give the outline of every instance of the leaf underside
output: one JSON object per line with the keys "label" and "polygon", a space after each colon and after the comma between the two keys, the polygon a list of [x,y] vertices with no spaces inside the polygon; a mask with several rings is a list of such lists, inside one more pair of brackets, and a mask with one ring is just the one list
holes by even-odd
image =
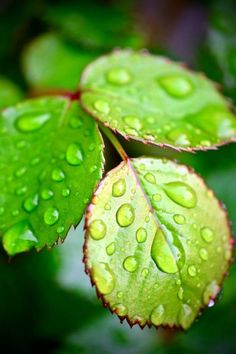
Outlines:
{"label": "leaf underside", "polygon": [[207,189],[201,178],[185,167],[170,161],[150,158],[137,158],[127,162],[123,162],[116,168],[109,172],[98,188],[86,213],[86,238],[84,248],[84,258],[86,270],[104,303],[121,318],[126,318],[131,325],[138,323],[142,327],[146,325],[178,327],[188,329],[202,308],[212,303],[219,291],[224,277],[227,272],[232,255],[232,241],[227,217],[225,212],[211,190]]}
{"label": "leaf underside", "polygon": [[0,116],[0,233],[3,238],[3,244],[6,251],[11,255],[28,250],[33,247],[38,250],[45,246],[52,246],[59,238],[64,239],[71,225],[78,224],[89,201],[94,189],[102,174],[103,160],[103,144],[95,122],[85,113],[81,110],[77,102],[60,97],[42,98],[29,100],[4,110]]}
{"label": "leaf underside", "polygon": [[228,104],[217,91],[213,83],[200,74],[196,74],[179,65],[164,58],[144,53],[139,53],[126,50],[124,51],[116,51],[106,56],[100,58],[88,66],[82,76],[81,83],[82,96],[81,101],[83,107],[98,120],[123,136],[128,139],[133,139],[162,146],[168,146],[181,150],[193,150],[208,149],[236,139],[236,119],[229,109]]}

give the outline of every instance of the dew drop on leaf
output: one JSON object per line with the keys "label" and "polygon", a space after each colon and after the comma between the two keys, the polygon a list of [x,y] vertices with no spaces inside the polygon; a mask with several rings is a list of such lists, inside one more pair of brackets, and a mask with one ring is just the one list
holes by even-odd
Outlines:
{"label": "dew drop on leaf", "polygon": [[171,200],[180,205],[186,208],[193,208],[196,206],[197,200],[196,194],[194,190],[187,184],[183,182],[175,181],[177,182],[171,182],[164,185],[164,189],[167,195]]}
{"label": "dew drop on leaf", "polygon": [[192,265],[188,267],[188,273],[191,277],[195,277],[197,273],[196,267],[193,265]]}
{"label": "dew drop on leaf", "polygon": [[140,228],[136,231],[136,238],[137,242],[142,243],[146,241],[147,237],[147,231],[143,228],[142,227]]}
{"label": "dew drop on leaf", "polygon": [[152,173],[148,172],[149,173],[146,173],[144,177],[149,183],[154,184],[156,183],[156,179],[154,175]]}
{"label": "dew drop on leaf", "polygon": [[109,70],[107,74],[107,79],[109,83],[116,85],[125,85],[131,82],[131,78],[132,79],[130,74],[126,69],[122,68],[114,68],[110,70]]}
{"label": "dew drop on leaf", "polygon": [[92,222],[89,226],[89,230],[91,237],[95,240],[100,240],[105,237],[106,231],[107,229],[105,224],[102,220],[98,219],[93,221]]}
{"label": "dew drop on leaf", "polygon": [[25,210],[26,211],[30,213],[35,210],[38,205],[39,199],[38,194],[34,194],[34,195],[28,197],[24,202],[23,206]]}
{"label": "dew drop on leaf", "polygon": [[112,307],[113,311],[117,313],[117,315],[122,317],[126,315],[127,313],[127,308],[124,304],[120,303],[116,303],[118,304],[114,304]]}
{"label": "dew drop on leaf", "polygon": [[108,264],[104,263],[99,263],[97,264],[92,269],[92,271],[93,279],[100,293],[105,295],[109,294],[113,291],[115,284],[115,282],[114,277],[110,268],[109,268]]}
{"label": "dew drop on leaf", "polygon": [[16,124],[16,128],[17,126],[18,130],[24,133],[30,133],[34,131],[36,131],[44,126],[44,125],[51,117],[52,116],[48,113],[39,113],[35,112],[33,113],[25,114],[17,119]]}
{"label": "dew drop on leaf", "polygon": [[138,129],[139,131],[142,127],[140,120],[137,117],[133,116],[125,116],[123,119],[124,121],[129,127],[134,129],[138,131]]}
{"label": "dew drop on leaf", "polygon": [[175,214],[173,217],[175,222],[178,224],[182,225],[185,224],[186,219],[185,218],[183,215],[179,214]]}
{"label": "dew drop on leaf", "polygon": [[106,251],[109,256],[113,255],[115,251],[115,243],[113,242],[111,243],[106,247]]}
{"label": "dew drop on leaf", "polygon": [[167,93],[173,97],[180,98],[184,98],[190,95],[193,91],[193,87],[189,79],[186,78],[179,75],[168,75],[170,76],[165,76],[160,78],[158,81],[162,87]]}
{"label": "dew drop on leaf", "polygon": [[155,308],[154,309],[151,314],[150,319],[153,325],[158,326],[162,324],[164,319],[165,314],[165,310],[163,305],[161,304],[159,305]]}
{"label": "dew drop on leaf", "polygon": [[201,235],[204,241],[208,243],[211,243],[213,241],[214,235],[213,230],[211,228],[207,227],[203,227],[200,232],[201,232]]}
{"label": "dew drop on leaf", "polygon": [[56,169],[53,169],[51,176],[52,180],[58,182],[64,181],[63,180],[65,179],[65,175],[63,171],[59,168],[54,168]]}
{"label": "dew drop on leaf", "polygon": [[52,190],[46,188],[42,190],[40,196],[41,194],[41,198],[44,200],[50,200],[53,196],[54,194]]}
{"label": "dew drop on leaf", "polygon": [[94,104],[94,108],[99,112],[104,114],[108,114],[110,111],[110,107],[107,101],[101,100],[96,100]]}
{"label": "dew drop on leaf", "polygon": [[77,143],[73,143],[68,146],[66,153],[66,159],[69,164],[73,166],[77,166],[82,164],[84,157],[82,150],[79,144]]}
{"label": "dew drop on leaf", "polygon": [[126,258],[123,263],[123,266],[125,270],[131,273],[135,271],[136,271],[136,270],[138,266],[138,264],[137,259],[133,256],[130,256],[126,257]]}
{"label": "dew drop on leaf", "polygon": [[192,322],[194,317],[193,312],[190,306],[186,304],[182,304],[182,305],[179,312],[178,317],[179,322],[181,326],[185,329],[187,329]]}
{"label": "dew drop on leaf", "polygon": [[219,292],[220,290],[220,288],[216,281],[215,280],[211,282],[205,287],[203,294],[203,303],[206,305],[208,305],[209,301],[212,299],[214,300]]}
{"label": "dew drop on leaf", "polygon": [[68,188],[64,188],[63,190],[62,188],[61,195],[64,197],[68,197],[70,194],[70,189]]}
{"label": "dew drop on leaf", "polygon": [[124,179],[120,179],[114,183],[112,187],[112,195],[115,197],[119,197],[123,195],[126,191],[126,183]]}
{"label": "dew drop on leaf", "polygon": [[208,258],[208,253],[206,249],[205,248],[201,248],[199,252],[199,254],[201,258],[201,259],[206,261]]}
{"label": "dew drop on leaf", "polygon": [[49,207],[44,213],[44,220],[45,224],[51,226],[55,224],[59,219],[59,211],[54,207]]}
{"label": "dew drop on leaf", "polygon": [[116,217],[117,223],[122,227],[126,227],[130,225],[134,222],[135,216],[134,209],[131,204],[127,203],[126,203],[122,205],[121,205],[117,212]]}

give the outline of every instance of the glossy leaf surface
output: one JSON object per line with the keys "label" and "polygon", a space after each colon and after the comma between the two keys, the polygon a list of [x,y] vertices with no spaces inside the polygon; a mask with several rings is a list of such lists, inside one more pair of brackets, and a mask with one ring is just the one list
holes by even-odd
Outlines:
{"label": "glossy leaf surface", "polygon": [[81,99],[83,107],[104,124],[128,138],[139,140],[145,143],[153,143],[161,146],[166,145],[182,150],[205,149],[236,139],[236,118],[230,111],[227,103],[217,91],[213,84],[202,75],[193,73],[180,65],[169,61],[164,58],[143,53],[137,53],[130,51],[116,51],[109,55],[102,57],[87,67],[82,77],[81,84],[83,94]]}
{"label": "glossy leaf surface", "polygon": [[70,43],[67,42],[58,35],[51,33],[47,33],[35,39],[25,50],[22,60],[23,70],[26,78],[30,85],[34,88],[40,89],[47,88],[76,89],[78,85],[80,76],[82,71],[87,64],[92,61],[95,57],[91,52],[86,52]]}
{"label": "glossy leaf surface", "polygon": [[13,107],[8,108],[3,111],[0,118],[0,192],[0,233],[3,238],[3,244],[6,251],[11,255],[28,250],[33,246],[38,250],[46,245],[51,247],[59,238],[64,239],[71,225],[76,225],[80,221],[86,206],[92,194],[97,182],[101,177],[103,161],[102,146],[102,141],[94,121],[81,110],[76,101],[71,101],[66,98],[58,97],[50,97],[25,101]]}
{"label": "glossy leaf surface", "polygon": [[147,158],[136,158],[127,163],[123,162],[109,173],[100,185],[87,211],[87,228],[85,248],[86,269],[104,302],[122,318],[126,317],[130,324],[174,326],[186,329],[190,326],[202,308],[212,304],[218,293],[223,279],[227,271],[232,254],[232,241],[226,214],[212,192],[204,184],[201,178],[185,167],[170,161]]}

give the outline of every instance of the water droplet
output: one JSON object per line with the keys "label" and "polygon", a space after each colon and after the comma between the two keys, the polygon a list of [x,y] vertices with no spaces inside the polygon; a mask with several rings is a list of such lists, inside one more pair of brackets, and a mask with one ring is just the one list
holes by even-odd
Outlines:
{"label": "water droplet", "polygon": [[197,272],[196,267],[193,265],[192,265],[188,267],[188,273],[191,277],[195,277]]}
{"label": "water droplet", "polygon": [[66,153],[66,159],[69,164],[73,166],[77,166],[82,164],[84,157],[82,150],[79,144],[77,143],[73,143],[68,146]]}
{"label": "water droplet", "polygon": [[64,197],[68,197],[69,196],[71,191],[70,190],[69,188],[64,188],[63,190],[62,188],[61,195]]}
{"label": "water droplet", "polygon": [[49,113],[45,113],[33,112],[31,113],[25,114],[18,118],[16,122],[16,126],[21,132],[25,133],[29,133],[37,130],[43,127],[46,122],[51,118],[51,115]]}
{"label": "water droplet", "polygon": [[109,256],[113,255],[115,251],[115,243],[113,242],[111,243],[106,247],[106,251]]}
{"label": "water droplet", "polygon": [[65,179],[65,175],[63,171],[59,168],[54,168],[56,169],[53,169],[51,176],[52,180],[58,182],[64,181],[63,180]]}
{"label": "water droplet", "polygon": [[210,243],[213,241],[214,235],[213,230],[211,228],[207,227],[203,227],[200,232],[202,237],[205,242]]}
{"label": "water droplet", "polygon": [[34,195],[28,197],[24,202],[23,206],[25,210],[26,211],[30,213],[35,210],[38,205],[38,203],[39,199],[38,194],[34,194]]}
{"label": "water droplet", "polygon": [[33,166],[37,165],[40,161],[39,157],[35,157],[31,162],[32,167]]}
{"label": "water droplet", "polygon": [[111,205],[108,203],[106,203],[104,207],[105,210],[107,211],[111,210]]}
{"label": "water droplet", "polygon": [[181,286],[178,292],[178,297],[182,302],[183,299],[184,291],[182,287]]}
{"label": "water droplet", "polygon": [[188,184],[181,182],[177,181],[175,182],[171,182],[164,185],[164,189],[167,195],[171,200],[180,205],[186,208],[192,208],[196,206],[197,199],[195,191]]}
{"label": "water droplet", "polygon": [[137,242],[142,243],[146,241],[147,237],[147,232],[144,228],[140,227],[137,231],[136,234],[136,238]]}
{"label": "water droplet", "polygon": [[114,304],[112,307],[112,310],[119,316],[123,317],[124,315],[125,317],[128,311],[127,308],[124,304],[120,303],[116,303],[118,304]]}
{"label": "water droplet", "polygon": [[92,173],[96,171],[98,167],[96,166],[98,165],[94,165],[90,167],[89,172]]}
{"label": "water droplet", "polygon": [[3,215],[5,211],[4,207],[0,207],[0,216],[2,216]]}
{"label": "water droplet", "polygon": [[176,98],[184,98],[192,94],[193,90],[193,86],[190,80],[186,77],[175,74],[165,76],[158,79],[158,81],[164,90],[170,95]]}
{"label": "water droplet", "polygon": [[148,173],[145,174],[144,178],[150,183],[155,184],[156,183],[156,179],[154,175],[153,174],[148,172]]}
{"label": "water droplet", "polygon": [[124,292],[120,291],[117,293],[117,296],[120,300],[123,296],[123,293]]}
{"label": "water droplet", "polygon": [[123,119],[126,124],[131,128],[135,129],[135,131],[139,131],[142,127],[140,120],[137,117],[133,116],[125,116]]}
{"label": "water droplet", "polygon": [[82,120],[80,120],[82,119],[76,116],[72,116],[70,119],[69,124],[71,128],[76,129],[80,128],[83,124]]}
{"label": "water droplet", "polygon": [[126,191],[126,183],[124,179],[122,179],[124,178],[120,179],[113,184],[112,189],[112,195],[115,197],[119,197],[123,195]]}
{"label": "water droplet", "polygon": [[179,322],[181,326],[185,329],[187,329],[192,323],[194,319],[194,315],[192,310],[190,306],[186,304],[182,304],[182,305],[179,312],[178,317]]}
{"label": "water droplet", "polygon": [[42,199],[44,200],[48,200],[52,198],[54,194],[52,190],[48,189],[44,189],[40,192],[42,193],[40,194]]}
{"label": "water droplet", "polygon": [[118,85],[125,85],[131,82],[131,78],[132,80],[130,73],[124,68],[114,68],[110,70],[109,71],[107,74],[107,79],[111,84]]}
{"label": "water droplet", "polygon": [[131,136],[138,136],[138,132],[134,129],[132,128],[125,128],[124,130],[126,134],[127,134]]}
{"label": "water droplet", "polygon": [[141,273],[144,278],[146,278],[149,273],[149,272],[148,268],[143,268],[142,272]]}
{"label": "water droplet", "polygon": [[91,152],[95,150],[96,145],[93,143],[91,143],[88,148],[89,151]]}
{"label": "water droplet", "polygon": [[124,260],[123,265],[124,269],[127,271],[132,273],[132,272],[136,271],[137,267],[138,267],[138,263],[135,257],[133,256],[129,256]]}
{"label": "water droplet", "polygon": [[173,218],[176,223],[181,225],[185,223],[185,219],[186,220],[184,216],[180,214],[175,214],[173,217]]}
{"label": "water droplet", "polygon": [[3,236],[3,245],[5,250],[7,251],[9,255],[13,255],[17,253],[23,252],[28,250],[38,242],[38,240],[31,227],[27,221],[22,221],[18,223],[9,228]]}
{"label": "water droplet", "polygon": [[12,211],[12,216],[16,216],[19,215],[19,210],[17,209]]}
{"label": "water droplet", "polygon": [[45,224],[52,226],[53,225],[59,220],[59,211],[54,207],[49,207],[44,213],[44,220]]}
{"label": "water droplet", "polygon": [[206,249],[205,248],[201,248],[199,252],[199,254],[201,258],[202,259],[206,261],[208,258],[208,253]]}
{"label": "water droplet", "polygon": [[94,105],[95,109],[101,113],[106,114],[108,114],[110,111],[110,107],[107,101],[102,100],[98,100],[96,101],[95,101]]}
{"label": "water droplet", "polygon": [[89,230],[91,237],[95,240],[100,240],[105,237],[106,231],[107,229],[105,224],[102,220],[98,219],[93,221],[92,222],[89,226]]}
{"label": "water droplet", "polygon": [[[159,228],[156,233],[152,245],[151,252],[151,256],[153,260],[159,269],[164,272],[169,273],[175,273],[184,265],[185,257],[184,250],[179,240],[170,233],[165,236],[162,230]],[[168,243],[166,238],[166,237],[168,238]]]}
{"label": "water droplet", "polygon": [[105,263],[97,263],[92,269],[92,276],[95,283],[100,293],[105,295],[110,294],[113,290],[115,286],[115,282],[113,274],[111,270],[107,264]]}
{"label": "water droplet", "polygon": [[203,295],[203,303],[206,305],[208,305],[210,300],[214,300],[218,294],[220,290],[220,288],[216,281],[215,280],[208,284],[204,290]]}
{"label": "water droplet", "polygon": [[59,226],[56,231],[57,231],[58,234],[62,234],[63,233],[65,229],[64,226]]}
{"label": "water droplet", "polygon": [[22,167],[18,169],[17,169],[15,173],[16,177],[21,177],[26,173],[27,169],[26,167]]}
{"label": "water droplet", "polygon": [[15,192],[17,196],[21,196],[25,194],[27,190],[27,187],[26,186],[22,186],[18,188],[17,188]]}
{"label": "water droplet", "polygon": [[164,319],[165,314],[165,310],[163,304],[162,306],[161,304],[154,308],[154,309],[151,314],[150,319],[153,325],[158,326],[162,324]]}
{"label": "water droplet", "polygon": [[183,146],[186,147],[191,145],[191,143],[188,138],[186,134],[184,132],[183,134],[183,129],[177,128],[175,129],[173,129],[167,133],[167,138],[173,142],[177,145]]}
{"label": "water droplet", "polygon": [[135,214],[132,205],[126,203],[122,205],[121,205],[116,214],[117,223],[122,227],[126,227],[132,224],[135,218]]}
{"label": "water droplet", "polygon": [[153,200],[157,202],[161,200],[162,198],[160,194],[154,194],[152,197]]}

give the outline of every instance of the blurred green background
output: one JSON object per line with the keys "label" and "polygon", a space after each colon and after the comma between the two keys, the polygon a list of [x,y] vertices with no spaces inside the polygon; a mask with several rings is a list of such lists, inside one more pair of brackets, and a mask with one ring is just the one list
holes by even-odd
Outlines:
{"label": "blurred green background", "polygon": [[[167,56],[186,63],[195,70],[202,71],[213,80],[220,84],[220,89],[228,98],[231,103],[236,103],[236,35],[235,31],[236,5],[234,0],[191,1],[183,0],[100,0],[93,1],[5,0],[0,3],[0,108],[13,104],[23,98],[56,92],[76,90],[82,70],[90,61],[115,47],[148,48],[151,52]],[[76,230],[71,229],[65,243],[50,251],[45,250],[38,254],[32,252],[9,260],[4,251],[0,250],[0,353],[7,353],[100,354],[167,354],[172,353],[185,354],[231,354],[236,352],[236,269],[233,265],[216,305],[206,310],[187,333],[164,330],[130,328],[125,322],[121,325],[118,319],[100,305],[85,273],[82,261],[83,221]],[[226,206],[232,222],[232,229],[236,234],[236,146],[232,144],[221,148],[217,151],[201,152],[194,154],[181,153],[144,146],[138,143],[128,143],[121,140],[131,156],[147,154],[177,159],[194,167],[206,180]],[[107,170],[118,164],[118,157],[111,158],[112,149],[107,142]]]}

